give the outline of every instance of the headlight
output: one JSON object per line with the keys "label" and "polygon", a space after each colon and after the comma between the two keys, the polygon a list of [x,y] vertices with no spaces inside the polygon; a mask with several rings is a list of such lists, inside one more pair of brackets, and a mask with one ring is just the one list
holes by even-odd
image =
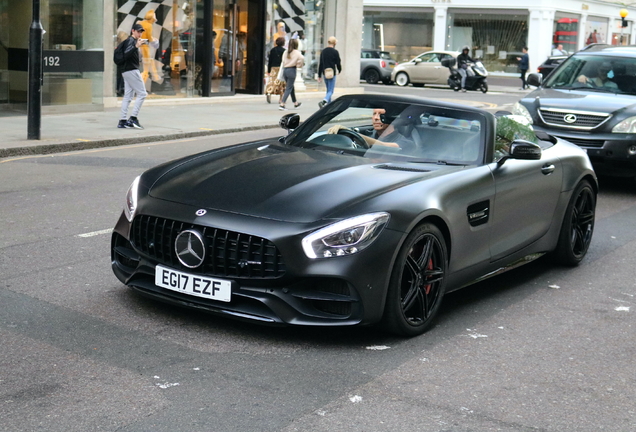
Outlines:
{"label": "headlight", "polygon": [[512,113],[514,115],[516,115],[524,117],[530,124],[534,123],[531,115],[528,109],[523,105],[519,102],[518,102],[513,106]]}
{"label": "headlight", "polygon": [[138,194],[138,187],[140,179],[139,175],[132,183],[126,195],[126,201],[124,209],[125,215],[130,223],[134,217],[137,206]]}
{"label": "headlight", "polygon": [[305,253],[310,259],[321,258],[326,258],[350,255],[354,254],[368,247],[379,235],[383,228],[387,223],[390,217],[389,213],[383,212],[378,212],[359,216],[344,220],[328,226],[306,236],[302,241],[302,246]]}
{"label": "headlight", "polygon": [[612,128],[612,133],[636,133],[636,116],[632,116],[622,121]]}

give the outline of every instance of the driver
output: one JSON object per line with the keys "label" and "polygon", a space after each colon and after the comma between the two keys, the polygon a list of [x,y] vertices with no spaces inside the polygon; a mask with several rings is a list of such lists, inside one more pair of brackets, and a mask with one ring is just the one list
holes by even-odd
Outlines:
{"label": "driver", "polygon": [[[382,146],[398,148],[414,144],[412,140],[400,134],[392,124],[388,123],[385,116],[386,112],[386,109],[380,108],[373,109],[372,117],[373,131],[370,136],[364,135],[360,135],[370,147],[376,144]],[[340,125],[335,125],[328,129],[328,134],[337,134],[339,130],[348,129],[347,127]]]}
{"label": "driver", "polygon": [[615,90],[618,89],[618,85],[614,82],[609,79],[609,76],[613,76],[612,65],[608,62],[603,62],[596,71],[596,77],[588,77],[584,74],[580,75],[577,79],[578,82],[586,85],[591,87],[611,89]]}

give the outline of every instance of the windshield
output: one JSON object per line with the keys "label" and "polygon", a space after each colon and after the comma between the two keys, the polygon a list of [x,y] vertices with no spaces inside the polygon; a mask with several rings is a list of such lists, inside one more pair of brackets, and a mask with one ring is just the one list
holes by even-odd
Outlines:
{"label": "windshield", "polygon": [[479,164],[483,159],[485,136],[485,120],[481,113],[432,106],[397,103],[384,100],[374,101],[368,97],[359,99],[340,99],[328,105],[307,121],[284,141],[288,144],[309,149],[387,160],[397,160],[455,165],[470,165]]}
{"label": "windshield", "polygon": [[544,88],[565,89],[576,89],[601,92],[628,94],[636,94],[636,58],[597,56],[580,54],[569,58],[549,76],[543,86]]}

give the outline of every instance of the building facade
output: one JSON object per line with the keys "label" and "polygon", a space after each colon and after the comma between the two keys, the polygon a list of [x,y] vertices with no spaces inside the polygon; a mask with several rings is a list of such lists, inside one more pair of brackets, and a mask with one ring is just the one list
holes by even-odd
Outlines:
{"label": "building facade", "polygon": [[[459,51],[465,46],[470,47],[472,57],[481,57],[488,71],[504,74],[517,74],[518,59],[524,46],[529,47],[530,71],[535,70],[559,43],[569,52],[574,52],[591,43],[604,43],[623,45],[636,43],[633,22],[636,18],[636,8],[623,6],[623,2],[572,0],[535,0],[531,2],[519,0],[364,0],[362,48],[388,50],[397,61],[406,61],[428,50],[440,50]],[[621,27],[620,9],[628,10],[627,27]]]}
{"label": "building facade", "polygon": [[[113,51],[119,42],[129,36],[132,25],[139,21],[145,29],[143,37],[149,39],[149,44],[141,47],[142,71],[150,99],[195,98],[233,95],[238,93],[263,94],[268,54],[277,36],[283,36],[287,42],[297,37],[306,56],[305,79],[314,79],[320,53],[330,35],[337,36],[341,55],[358,59],[361,40],[360,30],[347,24],[362,21],[362,0],[40,0],[40,20],[45,31],[43,39],[43,108],[52,111],[98,110],[116,105],[122,93],[122,80],[113,59]],[[32,20],[32,1],[0,0],[0,111],[25,110],[28,97],[28,62],[29,30]],[[340,86],[358,85],[357,63],[346,67],[338,78]]]}

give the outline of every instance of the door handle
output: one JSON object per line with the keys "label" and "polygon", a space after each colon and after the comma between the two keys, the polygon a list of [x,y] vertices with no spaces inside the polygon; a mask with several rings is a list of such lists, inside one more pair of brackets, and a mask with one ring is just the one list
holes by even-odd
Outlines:
{"label": "door handle", "polygon": [[545,164],[541,169],[541,170],[544,175],[548,175],[552,173],[555,169],[555,165],[548,163],[549,164]]}

